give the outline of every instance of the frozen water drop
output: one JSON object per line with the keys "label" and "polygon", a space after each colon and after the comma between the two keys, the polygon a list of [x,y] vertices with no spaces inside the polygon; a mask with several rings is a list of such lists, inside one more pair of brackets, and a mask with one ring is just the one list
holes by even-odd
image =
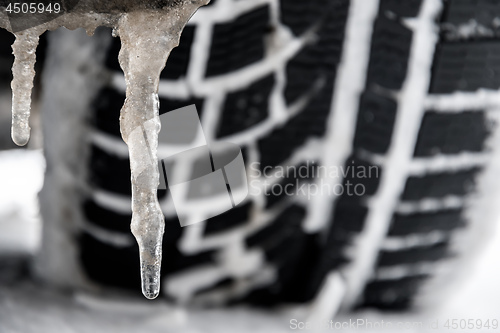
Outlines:
{"label": "frozen water drop", "polygon": [[145,297],[149,299],[155,299],[159,295],[160,287],[160,266],[152,265],[146,265],[146,267],[141,267],[142,292]]}

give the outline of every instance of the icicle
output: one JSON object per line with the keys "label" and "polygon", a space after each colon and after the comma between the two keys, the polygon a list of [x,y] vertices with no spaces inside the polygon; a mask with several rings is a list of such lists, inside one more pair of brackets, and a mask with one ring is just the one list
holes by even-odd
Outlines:
{"label": "icicle", "polygon": [[121,18],[117,31],[121,39],[122,45],[119,56],[119,62],[125,74],[126,86],[126,99],[120,114],[120,124],[122,136],[129,149],[131,168],[132,196],[132,214],[131,230],[138,243],[140,252],[142,291],[146,298],[153,299],[159,295],[162,251],[162,239],[164,231],[164,217],[157,199],[157,191],[159,180],[157,157],[158,134],[160,130],[158,90],[160,74],[172,49],[177,46],[181,31],[194,11],[201,5],[187,0],[185,5],[167,8],[161,11],[140,11],[128,13]]}
{"label": "icicle", "polygon": [[34,67],[36,59],[36,50],[39,39],[39,34],[35,31],[27,30],[16,34],[16,38],[12,47],[15,58],[12,69],[13,75],[13,80],[11,84],[12,92],[12,128],[11,135],[14,142],[20,146],[26,145],[29,140],[30,132],[29,120],[31,103],[31,91],[33,87],[33,82],[35,74]]}
{"label": "icicle", "polygon": [[[119,56],[119,62],[124,72],[127,86],[126,99],[120,114],[120,125],[122,136],[129,148],[132,188],[132,214],[131,230],[138,243],[140,252],[142,291],[147,298],[153,299],[159,295],[162,248],[162,238],[164,230],[164,218],[157,199],[157,189],[159,182],[157,159],[158,134],[160,130],[158,88],[160,74],[172,49],[177,46],[182,29],[195,11],[201,6],[207,4],[209,0],[172,0],[161,3],[162,8],[157,8],[147,2],[130,2],[126,1],[108,2],[80,1],[73,11],[44,24],[15,33],[16,39],[13,48],[16,58],[13,68],[14,79],[12,83],[13,103],[12,138],[17,145],[25,145],[29,139],[29,115],[34,74],[35,52],[39,37],[45,30],[52,30],[62,26],[72,29],[82,27],[92,34],[97,26],[103,25],[113,27],[113,36],[120,35],[122,46]],[[0,26],[12,32],[7,17],[0,12]],[[123,8],[127,8],[128,12],[123,14]]]}

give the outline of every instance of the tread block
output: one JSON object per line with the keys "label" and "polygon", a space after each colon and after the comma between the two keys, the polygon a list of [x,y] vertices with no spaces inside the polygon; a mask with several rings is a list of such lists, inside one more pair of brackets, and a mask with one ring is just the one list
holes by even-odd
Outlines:
{"label": "tread block", "polygon": [[391,143],[392,134],[397,110],[397,103],[392,99],[375,94],[371,92],[365,92],[360,99],[360,104],[354,141],[354,149],[362,149],[381,154],[386,153]]}
{"label": "tread block", "polygon": [[[131,183],[130,162],[128,158],[121,158],[113,154],[108,153],[92,143],[90,146],[89,171],[89,179],[91,184],[109,192],[113,192],[118,194],[131,196]],[[167,191],[163,190],[159,190],[157,193],[158,198],[162,198],[166,195]]]}
{"label": "tread block", "polygon": [[94,110],[94,114],[92,118],[92,124],[98,129],[104,132],[121,138],[119,118],[121,109],[125,100],[125,94],[122,93],[113,88],[107,87],[103,87],[97,94],[92,103],[92,109]]}
{"label": "tread block", "polygon": [[118,248],[100,241],[88,233],[84,232],[78,239],[80,252],[80,258],[84,272],[92,280],[97,281],[101,284],[124,288],[132,290],[139,294],[141,293],[140,286],[141,281],[140,274],[139,251],[138,246],[135,244],[129,247]]}
{"label": "tread block", "polygon": [[469,111],[458,113],[445,114],[431,111],[425,114],[419,131],[414,156],[431,156],[438,153],[445,154],[456,154],[462,152],[480,152],[484,150],[485,143],[490,134],[490,126],[485,113],[480,111]]}
{"label": "tread block", "polygon": [[261,153],[261,169],[268,167],[273,167],[286,160],[299,147],[304,144],[309,134],[304,125],[303,121],[309,117],[303,110],[300,114],[293,117],[287,123],[281,127],[274,129],[268,136],[264,137],[258,141],[258,146]]}
{"label": "tread block", "polygon": [[315,92],[311,91],[315,84],[321,80],[325,80],[328,74],[328,70],[332,71],[332,68],[325,68],[321,62],[322,60],[316,52],[313,50],[317,48],[314,44],[313,46],[307,46],[303,49],[293,58],[287,63],[286,70],[286,75],[287,79],[284,94],[287,105],[289,106],[302,97]]}
{"label": "tread block", "polygon": [[418,14],[423,0],[381,0],[379,7],[380,9],[380,13],[390,12],[400,17],[416,17]]}
{"label": "tread block", "polygon": [[475,178],[480,169],[481,168],[474,168],[455,172],[448,172],[429,174],[421,177],[413,176],[408,178],[405,187],[402,197],[403,200],[419,200],[427,198],[441,198],[450,195],[463,196],[473,191],[475,186]]}
{"label": "tread block", "polygon": [[[266,288],[270,297],[270,301],[275,303],[282,302],[298,302],[308,296],[305,292],[304,288],[309,282],[309,277],[301,272],[313,270],[314,268],[313,264],[318,254],[315,239],[315,235],[308,235],[298,231],[266,253],[266,257],[278,267],[277,272],[278,277],[276,281]],[[311,256],[306,257],[307,253]]]}
{"label": "tread block", "polygon": [[11,45],[15,40],[15,35],[8,31],[4,29],[3,28],[0,32],[0,36],[4,42],[3,41],[0,45],[0,55],[3,56],[7,56],[13,60],[14,58],[12,53],[12,49]]}
{"label": "tread block", "polygon": [[446,1],[445,10],[443,16],[443,23],[459,24],[466,23],[473,20],[482,25],[489,27],[494,25],[494,19],[500,16],[500,2],[493,0],[462,0],[458,1]]}
{"label": "tread block", "polygon": [[[286,74],[287,80],[284,93],[287,105],[291,104],[301,97],[309,93],[314,83],[321,79],[327,80],[333,80],[336,74],[336,66],[340,61],[343,43],[348,10],[348,5],[345,1],[335,2],[335,8],[330,11],[316,33],[317,39],[311,43],[307,44],[287,63],[286,70]],[[302,1],[303,4],[309,3]]]}
{"label": "tread block", "polygon": [[5,83],[12,81],[12,66],[14,61],[14,57],[12,53],[12,49],[11,45],[15,42],[15,36],[11,33],[4,29],[0,29],[0,40],[2,40],[2,43],[0,43],[0,82]]}
{"label": "tread block", "polygon": [[[119,119],[121,109],[125,100],[125,94],[111,87],[103,87],[98,93],[92,104],[92,109],[94,110],[94,114],[92,118],[92,124],[97,128],[108,134],[121,138]],[[204,100],[199,98],[192,98],[185,100],[160,97],[160,108],[159,113],[162,114],[188,105],[195,104],[197,108],[198,113],[201,119],[204,104]]]}
{"label": "tread block", "polygon": [[420,213],[405,215],[396,213],[393,218],[388,234],[390,236],[403,236],[415,234],[424,234],[436,231],[451,231],[461,227],[465,226],[465,221],[462,215],[462,209],[452,209],[443,211]]}
{"label": "tread block", "polygon": [[406,77],[408,62],[412,40],[412,31],[396,21],[381,16],[376,20],[372,37],[369,66],[367,77],[367,88],[374,84],[389,89],[400,90]]}
{"label": "tread block", "polygon": [[[336,223],[331,223],[327,231],[327,238],[325,242],[323,234],[317,235],[319,239],[309,239],[308,244],[302,252],[303,260],[304,264],[295,272],[296,280],[300,283],[290,284],[293,288],[288,288],[288,294],[282,299],[289,300],[292,294],[295,298],[290,301],[306,302],[312,300],[318,293],[325,277],[333,270],[337,270],[351,260],[346,256],[345,247],[352,243],[353,237],[357,231],[362,229],[367,211],[366,207],[361,206],[359,201],[346,197],[341,197],[338,202],[332,220]],[[304,274],[296,274],[296,272],[309,272],[308,277]],[[316,235],[308,235],[312,238]]]}
{"label": "tread block", "polygon": [[358,230],[362,230],[368,210],[365,206],[362,206],[358,198],[345,196],[341,196],[337,202],[327,233],[325,245],[321,250],[319,265],[319,269],[313,278],[319,284],[331,270],[338,269],[352,260],[347,255],[345,251],[346,247],[353,242],[353,238],[357,233]]}
{"label": "tread block", "polygon": [[160,97],[159,100],[160,104],[160,108],[159,113],[161,115],[168,112],[190,105],[195,104],[197,111],[198,115],[201,120],[203,113],[204,99],[192,97],[186,100],[182,99],[176,99]]}
{"label": "tread block", "polygon": [[432,76],[430,88],[430,93],[442,94],[451,93],[455,91],[466,91],[471,92],[481,88],[497,90],[500,86],[500,58],[498,55],[500,51],[500,44],[495,41],[461,41],[460,43],[446,42],[441,43],[437,48],[432,71]]}
{"label": "tread block", "polygon": [[368,211],[367,207],[363,205],[357,200],[353,200],[345,195],[341,197],[337,202],[333,216],[329,225],[338,224],[337,229],[338,227],[337,233],[358,233],[362,231],[364,227],[365,223],[365,219],[367,215]]}
{"label": "tread block", "polygon": [[291,193],[295,193],[295,188],[298,184],[300,186],[302,183],[307,182],[313,178],[317,169],[318,164],[314,164],[305,162],[307,163],[302,163],[294,167],[295,172],[287,172],[285,169],[282,181],[279,181],[277,189],[273,191],[273,187],[271,185],[269,188],[267,197],[266,208],[270,208],[283,201],[288,195],[286,192]]}
{"label": "tread block", "polygon": [[235,18],[232,22],[214,25],[213,31],[212,44],[207,65],[205,76],[210,77],[225,74],[242,68],[259,61],[263,58],[265,49],[264,40],[269,29],[270,21],[269,6],[267,5]]}
{"label": "tread block", "polygon": [[363,296],[364,300],[361,307],[376,307],[380,309],[393,310],[405,310],[411,307],[413,297],[418,291],[420,287],[429,276],[424,275],[419,275],[393,280],[373,281],[366,285]]}
{"label": "tread block", "polygon": [[297,101],[301,97],[306,95],[311,92],[311,89],[314,83],[325,76],[324,72],[321,71],[321,67],[317,61],[322,59],[315,58],[316,55],[312,55],[310,49],[316,45],[306,46],[286,64],[286,85],[284,93],[285,99],[288,106]]}
{"label": "tread block", "polygon": [[[358,158],[352,154],[347,160],[342,171],[345,175],[344,182],[344,196],[347,196],[353,200],[359,199],[358,194],[362,196],[367,195],[374,195],[377,191],[383,171],[381,167]],[[352,196],[347,192],[350,187]]]}
{"label": "tread block", "polygon": [[267,258],[278,267],[277,272],[278,277],[275,282],[269,286],[257,288],[248,295],[241,301],[254,304],[272,306],[282,302],[297,303],[301,303],[309,301],[313,299],[320,287],[322,279],[315,279],[314,275],[303,274],[303,272],[318,272],[317,267],[321,252],[321,249],[318,234],[308,234],[301,232],[297,232],[272,249],[267,254]]}
{"label": "tread block", "polygon": [[89,163],[89,179],[92,184],[107,191],[121,194],[131,196],[131,182],[130,163],[128,158],[124,159],[108,153],[95,145],[91,145]]}
{"label": "tread block", "polygon": [[325,15],[329,2],[328,0],[314,0],[310,1],[292,0],[280,0],[280,10],[281,22],[290,28],[295,36],[299,36],[315,25],[321,17]]}
{"label": "tread block", "polygon": [[[345,0],[314,0],[310,1],[290,0],[280,0],[280,14],[281,22],[290,28],[295,35],[298,36],[306,32],[319,22],[336,22],[343,25],[348,11],[349,1]],[[327,17],[332,14],[336,17]]]}
{"label": "tread block", "polygon": [[378,267],[384,267],[425,262],[435,262],[452,256],[448,247],[448,243],[444,242],[424,247],[416,247],[414,248],[396,251],[382,251],[380,252],[377,264]]}
{"label": "tread block", "polygon": [[299,222],[294,224],[295,220],[292,220],[293,226],[284,230],[279,235],[280,239],[275,243],[272,244],[268,243],[265,248],[265,255],[268,261],[277,265],[277,267],[282,267],[295,261],[300,255],[300,250],[304,244],[301,244],[304,239],[305,235],[300,226],[301,221],[296,221]]}
{"label": "tread block", "polygon": [[113,211],[101,206],[92,199],[86,199],[83,203],[83,210],[84,216],[87,221],[100,227],[107,230],[123,233],[130,234],[130,223],[132,218],[132,214],[123,214]]}
{"label": "tread block", "polygon": [[[122,214],[104,207],[100,205],[91,198],[88,198],[83,200],[82,206],[85,219],[90,223],[104,229],[115,232],[130,234],[130,225],[132,218],[132,214]],[[170,232],[164,236],[164,241],[173,241],[177,239],[171,235],[178,236],[181,232],[174,232],[175,230],[180,228],[180,224],[177,218],[165,218],[165,224],[169,231]]]}
{"label": "tread block", "polygon": [[[321,272],[321,267],[319,267],[322,248],[320,240],[321,236],[318,234],[307,234],[303,233],[301,238],[293,246],[298,247],[298,254],[293,258],[293,262],[285,268],[280,269],[278,273],[282,282],[281,300],[285,302],[297,302],[304,303],[312,300],[320,289],[322,280],[317,280],[315,272]],[[301,272],[310,272],[310,274],[304,274]]]}
{"label": "tread block", "polygon": [[228,94],[222,112],[222,119],[219,125],[217,137],[222,137],[243,131],[250,128],[266,119],[269,113],[268,107],[269,103],[269,98],[275,83],[275,76],[272,74],[252,84],[245,89]]}
{"label": "tread block", "polygon": [[357,231],[362,230],[367,212],[366,207],[362,206],[359,200],[350,197],[342,196],[337,203],[332,220],[335,223],[330,223],[330,227],[327,231],[327,238],[325,242],[323,234],[319,235],[319,241],[309,245],[308,250],[304,252],[304,261],[307,261],[309,265],[305,270],[297,270],[300,272],[306,271],[311,273],[306,277],[301,274],[296,274],[306,280],[300,288],[296,286],[295,292],[289,291],[289,294],[297,294],[301,288],[302,292],[296,300],[304,302],[312,299],[320,289],[319,289],[328,273],[341,267],[351,260],[346,255],[345,248],[352,242],[353,238]]}
{"label": "tread block", "polygon": [[272,263],[277,267],[278,278],[274,283],[261,289],[256,290],[247,297],[246,301],[253,303],[271,305],[283,300],[283,297],[287,297],[290,301],[293,297],[300,297],[296,291],[296,296],[292,296],[284,290],[299,281],[296,276],[300,269],[305,267],[312,262],[311,258],[303,258],[302,255],[309,253],[315,248],[315,242],[310,238],[311,236],[303,232],[301,225],[306,213],[303,207],[296,205],[292,205],[286,209],[269,225],[261,229],[248,237],[246,243],[248,248],[256,247],[262,249],[267,260]]}
{"label": "tread block", "polygon": [[226,231],[232,228],[240,226],[249,220],[250,211],[253,206],[252,202],[247,203],[236,207],[217,216],[211,218],[206,221],[205,227],[204,234],[208,236],[212,234]]}
{"label": "tread block", "polygon": [[[315,44],[307,45],[287,66],[288,77],[285,89],[285,98],[288,105],[298,97],[302,96],[311,89],[315,77],[320,77],[324,79],[323,84],[311,97],[306,107],[282,126],[276,129],[258,142],[261,154],[261,167],[275,166],[284,161],[310,137],[322,137],[326,130],[328,116],[330,111],[336,71],[336,67],[340,60],[346,19],[348,10],[346,2],[339,2],[340,6],[337,11],[331,11],[317,33],[318,38]],[[301,69],[296,74],[290,75],[291,68]],[[309,73],[315,73],[312,79]],[[304,73],[306,69],[308,73]]]}
{"label": "tread block", "polygon": [[305,108],[300,112],[287,121],[284,125],[275,129],[269,134],[258,141],[258,145],[261,155],[261,168],[269,166],[273,167],[278,165],[290,157],[293,152],[305,143],[308,138],[323,136],[326,130],[328,116],[330,111],[333,86],[333,80],[328,80],[321,90],[316,94]]}
{"label": "tread block", "polygon": [[256,246],[263,248],[267,253],[266,249],[271,249],[275,246],[294,233],[301,229],[300,227],[303,219],[306,213],[305,209],[303,207],[296,205],[292,205],[285,209],[272,223],[249,236],[245,241],[248,248]]}
{"label": "tread block", "polygon": [[[131,185],[130,162],[128,158],[124,159],[109,153],[103,150],[97,146],[92,144],[90,147],[89,170],[89,179],[91,184],[109,192],[113,192],[118,194],[131,196]],[[167,194],[167,190],[158,190],[157,194],[158,198],[163,198]]]}

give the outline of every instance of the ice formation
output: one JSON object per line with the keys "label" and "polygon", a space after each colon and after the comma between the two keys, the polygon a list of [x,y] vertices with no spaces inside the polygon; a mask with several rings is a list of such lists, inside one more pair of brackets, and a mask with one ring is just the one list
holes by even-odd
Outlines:
{"label": "ice formation", "polygon": [[[120,36],[122,44],[119,56],[119,62],[124,72],[127,86],[126,99],[121,111],[120,126],[123,140],[127,143],[129,149],[132,187],[132,214],[131,230],[139,245],[141,269],[142,291],[146,298],[153,299],[159,295],[162,246],[162,238],[164,230],[164,218],[156,196],[159,179],[156,153],[160,128],[158,89],[160,74],[172,49],[178,45],[180,35],[184,26],[196,10],[201,6],[207,4],[209,0],[182,0],[148,1],[121,0],[98,2],[82,0],[69,12],[50,21],[19,31],[13,30],[14,22],[6,14],[5,10],[0,12],[0,26],[14,33],[16,37],[13,47],[15,57],[12,86],[13,95],[12,118],[12,138],[17,145],[25,145],[29,139],[29,116],[34,74],[35,52],[39,37],[45,30],[52,30],[62,26],[71,29],[83,27],[90,36],[97,26],[108,26],[114,28],[114,33]],[[15,23],[29,25],[31,17],[27,14]]]}
{"label": "ice formation", "polygon": [[31,32],[21,33],[16,35],[16,40],[12,46],[15,59],[12,70],[14,75],[11,85],[12,91],[12,129],[11,133],[13,141],[18,145],[23,146],[29,141],[30,133],[29,121],[31,98],[31,92],[33,85],[33,80],[35,75],[34,66],[36,59],[35,53],[39,38],[39,34]]}

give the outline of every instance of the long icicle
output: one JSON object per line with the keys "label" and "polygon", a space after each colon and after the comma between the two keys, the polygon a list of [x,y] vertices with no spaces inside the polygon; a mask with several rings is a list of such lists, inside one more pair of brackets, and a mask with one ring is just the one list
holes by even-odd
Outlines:
{"label": "long icicle", "polygon": [[158,89],[160,74],[172,49],[177,46],[182,29],[198,5],[192,4],[183,9],[176,7],[160,12],[137,11],[125,14],[120,21],[118,31],[122,44],[119,56],[119,61],[125,75],[126,85],[126,99],[121,111],[120,126],[123,139],[128,145],[130,158],[132,191],[132,215],[131,230],[139,244],[142,288],[143,294],[151,300],[159,295],[162,252],[162,242],[164,230],[164,217],[157,199],[157,189],[159,182],[159,175],[157,159],[158,134],[160,130]]}

